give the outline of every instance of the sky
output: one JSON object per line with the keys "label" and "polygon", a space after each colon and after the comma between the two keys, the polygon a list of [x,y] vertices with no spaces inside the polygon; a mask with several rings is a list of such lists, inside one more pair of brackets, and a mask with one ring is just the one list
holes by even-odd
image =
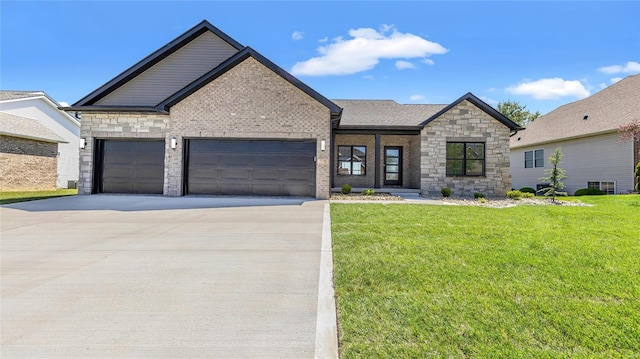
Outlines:
{"label": "sky", "polygon": [[470,91],[494,107],[501,101],[516,101],[530,110],[545,114],[561,105],[587,97],[629,75],[640,73],[640,1],[472,1],[292,1],[27,1],[0,0],[0,90],[42,90],[59,102],[72,104],[205,19],[243,45],[251,47],[329,99],[391,99],[401,103],[449,104]]}

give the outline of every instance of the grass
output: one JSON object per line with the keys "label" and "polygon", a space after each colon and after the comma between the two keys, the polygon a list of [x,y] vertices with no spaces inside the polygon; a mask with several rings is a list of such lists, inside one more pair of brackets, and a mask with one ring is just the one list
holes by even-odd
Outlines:
{"label": "grass", "polygon": [[522,206],[500,209],[465,206],[438,206],[395,204],[331,204],[340,351],[341,358],[415,358],[419,357],[484,358],[617,358],[640,357],[640,195],[580,197],[581,201],[591,203],[594,207]]}
{"label": "grass", "polygon": [[0,192],[0,205],[28,201],[57,197],[75,195],[77,194],[77,189],[57,189],[59,190],[39,191],[20,191]]}

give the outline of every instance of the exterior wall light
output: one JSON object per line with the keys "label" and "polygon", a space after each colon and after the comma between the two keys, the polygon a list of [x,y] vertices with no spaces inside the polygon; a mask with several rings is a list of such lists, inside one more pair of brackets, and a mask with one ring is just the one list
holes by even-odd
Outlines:
{"label": "exterior wall light", "polygon": [[323,140],[321,142],[321,151],[325,151],[326,147],[326,142],[327,141]]}
{"label": "exterior wall light", "polygon": [[175,137],[172,137],[170,141],[170,145],[172,149],[176,149],[177,145],[177,141]]}
{"label": "exterior wall light", "polygon": [[79,147],[80,149],[84,149],[86,145],[86,140],[84,138],[80,138],[79,143]]}

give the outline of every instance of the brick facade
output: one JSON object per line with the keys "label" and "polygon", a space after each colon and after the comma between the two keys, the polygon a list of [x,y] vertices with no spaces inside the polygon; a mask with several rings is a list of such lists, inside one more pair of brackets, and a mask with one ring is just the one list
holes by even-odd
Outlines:
{"label": "brick facade", "polygon": [[[489,196],[503,196],[511,189],[509,137],[510,129],[470,102],[466,99],[425,126],[421,133],[421,188],[423,196],[439,196],[441,188],[446,187],[451,188],[453,196],[470,197],[476,192],[481,192]],[[454,177],[446,175],[446,144],[450,141],[485,142],[485,176]]]}
{"label": "brick facade", "polygon": [[[101,113],[83,112],[81,138],[86,139],[86,147],[80,152],[80,176],[78,185],[80,194],[90,194],[92,189],[93,165],[93,145],[96,138],[147,138],[165,139],[165,165],[164,194],[168,196],[182,196],[183,147],[182,140],[188,138],[266,139],[291,140],[315,140],[317,147],[316,176],[316,198],[328,199],[330,188],[329,150],[321,151],[321,141],[330,142],[330,112],[328,108],[250,56],[239,64],[172,107],[169,115],[137,113]],[[170,149],[170,138],[176,138],[178,145],[176,149]]]}
{"label": "brick facade", "polygon": [[0,175],[0,191],[43,190],[56,190],[57,173],[58,144],[8,136],[0,136]]}
{"label": "brick facade", "polygon": [[[334,150],[334,156],[333,187],[340,187],[345,184],[358,188],[374,188],[376,169],[381,187],[391,187],[384,185],[384,146],[398,146],[402,147],[402,185],[396,187],[411,188],[420,188],[420,137],[417,135],[380,135],[380,163],[375,164],[375,135],[371,134],[362,135],[356,134],[337,134],[335,137]],[[366,174],[361,176],[345,175],[339,175],[337,170],[338,162],[338,146],[366,146]]]}
{"label": "brick facade", "polygon": [[[171,108],[171,118],[170,135],[182,143],[183,138],[275,139],[296,140],[315,140],[317,148],[316,177],[316,197],[320,199],[328,199],[330,171],[328,146],[324,152],[320,150],[321,141],[330,142],[330,112],[328,108],[253,58],[251,56]],[[169,180],[165,194],[173,196],[181,195],[182,147],[178,146],[175,150],[168,150]]]}

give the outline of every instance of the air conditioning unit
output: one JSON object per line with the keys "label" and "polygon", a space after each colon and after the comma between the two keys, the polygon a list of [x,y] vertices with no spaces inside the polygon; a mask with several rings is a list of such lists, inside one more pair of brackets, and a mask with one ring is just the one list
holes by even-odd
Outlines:
{"label": "air conditioning unit", "polygon": [[77,189],[77,182],[79,181],[75,180],[68,180],[68,187],[66,188],[71,189]]}

